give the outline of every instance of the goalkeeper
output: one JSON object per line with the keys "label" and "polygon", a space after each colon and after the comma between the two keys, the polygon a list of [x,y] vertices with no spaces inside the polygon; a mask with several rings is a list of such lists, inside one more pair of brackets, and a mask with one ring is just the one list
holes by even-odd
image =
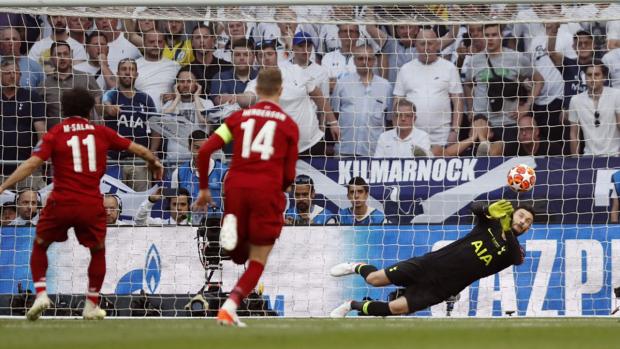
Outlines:
{"label": "goalkeeper", "polygon": [[500,200],[487,207],[480,203],[472,203],[472,211],[479,220],[469,234],[445,247],[430,253],[399,262],[383,270],[378,270],[375,266],[362,263],[344,263],[334,266],[330,272],[332,276],[338,277],[356,273],[362,276],[367,283],[375,287],[391,285],[405,287],[404,295],[390,302],[370,301],[348,301],[332,311],[330,317],[343,317],[352,310],[357,310],[366,315],[379,316],[399,315],[413,313],[443,301],[456,294],[475,281],[496,273],[512,265],[520,265],[523,261],[525,253],[516,238],[530,229],[536,212],[529,206],[520,206],[514,209],[511,203],[505,200]]}

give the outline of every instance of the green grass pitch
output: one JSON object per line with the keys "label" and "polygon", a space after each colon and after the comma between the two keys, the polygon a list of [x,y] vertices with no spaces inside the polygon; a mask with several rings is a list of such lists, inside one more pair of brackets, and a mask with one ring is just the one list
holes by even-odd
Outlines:
{"label": "green grass pitch", "polygon": [[510,349],[556,348],[569,349],[620,348],[620,320],[616,318],[504,319],[448,319],[393,318],[387,319],[247,319],[248,328],[225,328],[217,326],[214,319],[172,319],[106,320],[98,322],[88,322],[80,320],[61,320],[43,319],[31,324],[25,320],[0,319],[0,347],[9,349],[50,348],[104,348],[108,349],[139,348],[157,349],[162,348],[223,348],[273,349],[282,348],[363,348],[376,349],[399,348]]}

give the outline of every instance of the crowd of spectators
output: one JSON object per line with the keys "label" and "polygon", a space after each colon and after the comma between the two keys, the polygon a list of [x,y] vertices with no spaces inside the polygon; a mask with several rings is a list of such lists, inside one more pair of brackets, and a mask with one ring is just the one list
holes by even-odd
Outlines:
{"label": "crowd of spectators", "polygon": [[[527,5],[512,6],[480,5],[475,10],[490,15],[499,10],[519,21],[511,25],[488,24],[432,25],[313,24],[289,22],[214,22],[133,20],[17,14],[0,14],[1,133],[2,176],[8,176],[20,161],[26,160],[39,138],[63,116],[58,103],[63,90],[74,87],[88,88],[99,102],[92,116],[93,122],[103,123],[157,153],[168,167],[165,187],[186,190],[188,204],[197,195],[196,150],[230,112],[255,103],[255,79],[260,68],[278,65],[284,76],[281,104],[300,126],[300,156],[320,156],[398,158],[459,156],[574,155],[617,155],[620,151],[620,81],[620,21],[597,22],[597,13],[620,10],[617,4]],[[123,153],[110,155],[109,174],[120,179],[137,192],[153,187],[144,165]],[[575,23],[542,23],[543,13],[569,16],[576,11],[591,14],[592,21]],[[227,158],[225,153],[211,166],[215,191],[225,175]],[[311,8],[304,5],[277,9],[274,16],[302,18]],[[289,219],[307,221],[309,216],[328,220],[309,203]],[[15,188],[39,189],[47,183],[43,173]],[[372,7],[351,7],[350,18],[374,16]],[[363,196],[367,185],[352,182],[349,186],[350,196]],[[296,186],[295,196],[312,197],[314,189]],[[147,212],[158,199],[154,193],[143,206]],[[119,201],[108,197],[111,216]],[[178,223],[189,218],[175,213],[173,220]],[[369,207],[354,208],[372,215]],[[166,207],[181,205],[178,200]]]}

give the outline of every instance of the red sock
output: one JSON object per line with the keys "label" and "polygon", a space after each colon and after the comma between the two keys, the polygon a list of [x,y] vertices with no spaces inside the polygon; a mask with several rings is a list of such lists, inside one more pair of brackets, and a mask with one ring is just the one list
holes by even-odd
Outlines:
{"label": "red sock", "polygon": [[264,265],[254,260],[250,260],[247,270],[243,274],[230,294],[229,299],[233,301],[237,306],[241,304],[242,300],[247,296],[256,285],[262,274],[264,269]]}
{"label": "red sock", "polygon": [[35,242],[32,251],[30,261],[30,266],[32,274],[35,289],[37,294],[41,293],[46,291],[46,273],[48,266],[47,249],[49,245],[44,246]]}
{"label": "red sock", "polygon": [[98,305],[99,303],[99,293],[101,289],[105,276],[106,272],[106,268],[105,249],[101,249],[96,251],[91,250],[91,260],[88,269],[89,284],[88,291],[86,295],[89,300]]}

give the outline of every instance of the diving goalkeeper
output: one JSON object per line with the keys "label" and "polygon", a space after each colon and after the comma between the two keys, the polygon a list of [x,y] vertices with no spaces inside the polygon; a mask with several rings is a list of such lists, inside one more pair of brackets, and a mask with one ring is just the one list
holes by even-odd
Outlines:
{"label": "diving goalkeeper", "polygon": [[399,262],[383,270],[378,270],[375,266],[362,263],[344,263],[334,266],[330,272],[332,276],[338,277],[356,273],[362,276],[367,283],[375,287],[386,286],[391,284],[405,288],[404,295],[390,302],[370,301],[348,301],[332,311],[330,316],[335,318],[344,317],[352,310],[357,310],[366,315],[379,316],[399,315],[413,313],[439,303],[458,293],[473,282],[498,272],[512,265],[520,265],[523,261],[525,253],[516,238],[530,229],[536,212],[529,206],[520,206],[514,209],[511,203],[505,200],[500,200],[488,206],[478,203],[472,204],[472,212],[479,220],[469,234],[445,247],[430,253]]}

